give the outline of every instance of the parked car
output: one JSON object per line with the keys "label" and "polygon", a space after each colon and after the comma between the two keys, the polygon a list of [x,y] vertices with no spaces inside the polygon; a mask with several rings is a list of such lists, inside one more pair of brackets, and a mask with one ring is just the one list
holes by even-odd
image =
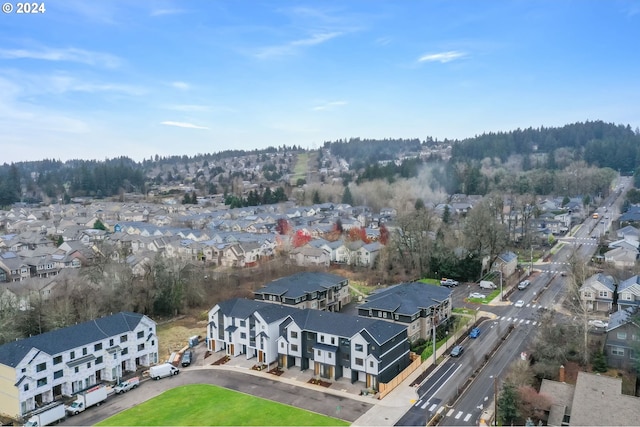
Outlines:
{"label": "parked car", "polygon": [[474,292],[469,295],[469,298],[484,299],[486,298],[486,295],[480,293]]}
{"label": "parked car", "polygon": [[523,290],[527,288],[530,284],[531,282],[528,280],[524,280],[520,282],[517,287],[519,290]]}
{"label": "parked car", "polygon": [[462,355],[464,350],[464,349],[461,345],[457,345],[451,350],[450,355],[452,357],[458,357]]}
{"label": "parked car", "polygon": [[525,303],[523,300],[519,300],[515,302],[514,306],[519,308],[524,307]]}
{"label": "parked car", "polygon": [[476,327],[470,331],[469,336],[471,338],[477,338],[480,334],[481,331],[480,328]]}
{"label": "parked car", "polygon": [[451,279],[443,278],[440,282],[441,286],[449,287],[453,287],[458,286],[459,282],[455,280]]}
{"label": "parked car", "polygon": [[184,352],[181,363],[182,367],[184,367],[188,366],[192,363],[193,357],[193,352],[192,350],[188,350]]}
{"label": "parked car", "polygon": [[608,327],[608,323],[598,319],[594,319],[596,320],[589,320],[588,324],[593,327],[598,328],[603,328],[603,329]]}

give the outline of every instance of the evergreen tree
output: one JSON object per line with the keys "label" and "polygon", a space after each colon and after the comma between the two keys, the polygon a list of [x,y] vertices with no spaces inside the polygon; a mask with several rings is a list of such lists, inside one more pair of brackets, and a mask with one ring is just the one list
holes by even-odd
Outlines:
{"label": "evergreen tree", "polygon": [[313,194],[312,203],[315,204],[320,204],[321,202],[319,194],[320,193],[316,190],[314,190]]}
{"label": "evergreen tree", "polygon": [[[107,229],[103,222],[99,219],[98,219],[94,222],[93,229],[101,230],[105,230]],[[61,236],[60,236],[61,238],[63,237]]]}
{"label": "evergreen tree", "polygon": [[443,213],[442,220],[444,224],[449,224],[451,221],[451,215],[450,210],[448,205],[445,205]]}
{"label": "evergreen tree", "polygon": [[421,210],[425,208],[425,206],[424,202],[422,198],[417,198],[415,204],[415,209],[417,210]]}
{"label": "evergreen tree", "polygon": [[502,422],[502,425],[511,425],[515,423],[519,415],[518,410],[518,392],[514,384],[508,381],[506,381],[503,385],[498,398],[498,402],[497,415]]}
{"label": "evergreen tree", "polygon": [[353,198],[350,190],[348,186],[346,186],[342,196],[342,203],[347,204],[353,206]]}

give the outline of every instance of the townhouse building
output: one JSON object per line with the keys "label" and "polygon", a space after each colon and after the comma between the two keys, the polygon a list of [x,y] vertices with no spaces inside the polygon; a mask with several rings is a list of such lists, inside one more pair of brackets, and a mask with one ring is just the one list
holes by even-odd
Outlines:
{"label": "townhouse building", "polygon": [[375,318],[385,321],[402,325],[407,328],[409,341],[413,342],[421,338],[426,339],[431,336],[433,325],[438,325],[450,318],[452,305],[452,292],[449,288],[417,282],[410,282],[392,286],[368,296],[364,302],[358,306],[358,315],[364,317]]}
{"label": "townhouse building", "polygon": [[301,272],[293,275],[277,279],[269,283],[260,289],[254,292],[254,299],[271,303],[280,304],[302,309],[307,308],[328,311],[340,311],[342,307],[351,301],[348,285],[348,279],[334,274],[319,272]]}
{"label": "townhouse building", "polygon": [[613,277],[601,273],[588,277],[579,290],[580,297],[589,311],[604,312],[608,313],[612,311],[613,307],[613,300],[616,290],[616,286]]}
{"label": "townhouse building", "polygon": [[66,396],[71,396],[80,391],[101,382],[115,382],[126,372],[133,371],[142,366],[149,366],[158,362],[158,342],[156,334],[156,323],[146,316],[130,312],[123,312],[5,344],[0,347],[0,412],[14,418],[20,418],[31,411],[48,403]]}

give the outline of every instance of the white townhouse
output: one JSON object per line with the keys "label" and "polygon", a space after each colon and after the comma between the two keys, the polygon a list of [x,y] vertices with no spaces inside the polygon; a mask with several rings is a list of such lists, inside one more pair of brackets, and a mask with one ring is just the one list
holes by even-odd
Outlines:
{"label": "white townhouse", "polygon": [[209,321],[207,329],[207,346],[209,351],[218,351],[225,350],[226,354],[232,357],[236,357],[244,354],[248,360],[256,356],[258,362],[268,364],[275,362],[278,355],[276,338],[279,334],[279,324],[287,316],[299,309],[252,300],[236,298],[219,303],[210,310],[208,315]]}
{"label": "white townhouse", "polygon": [[17,419],[46,404],[73,395],[100,382],[115,382],[127,372],[134,371],[141,366],[149,366],[158,362],[158,340],[156,334],[156,323],[147,316],[130,312],[121,312],[116,314],[4,344],[0,348],[0,413]]}

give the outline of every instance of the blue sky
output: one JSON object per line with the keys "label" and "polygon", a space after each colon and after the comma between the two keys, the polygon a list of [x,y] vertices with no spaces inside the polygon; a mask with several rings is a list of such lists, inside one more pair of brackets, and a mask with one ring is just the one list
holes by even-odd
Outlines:
{"label": "blue sky", "polygon": [[33,15],[0,14],[0,163],[44,159],[99,159],[126,155],[136,160],[158,155],[211,153],[229,149],[252,149],[285,144],[317,148],[325,141],[343,138],[463,138],[490,131],[507,131],[520,127],[559,126],[577,121],[596,120],[640,126],[640,2],[616,0],[464,1],[373,0],[361,1],[164,1],[46,0],[46,13]]}

